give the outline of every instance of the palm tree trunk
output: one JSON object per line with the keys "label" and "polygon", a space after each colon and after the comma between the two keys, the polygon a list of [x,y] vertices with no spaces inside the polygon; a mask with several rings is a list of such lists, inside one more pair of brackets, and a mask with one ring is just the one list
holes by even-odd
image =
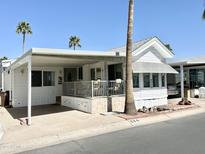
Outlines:
{"label": "palm tree trunk", "polygon": [[25,34],[23,34],[23,47],[22,48],[24,54],[25,52]]}
{"label": "palm tree trunk", "polygon": [[205,10],[204,8],[203,14],[202,17],[204,21],[205,19]]}
{"label": "palm tree trunk", "polygon": [[128,22],[127,39],[126,56],[126,83],[125,100],[125,113],[130,114],[136,114],[137,112],[134,101],[133,90],[132,72],[132,41],[133,27],[134,9],[134,0],[129,0],[129,11]]}
{"label": "palm tree trunk", "polygon": [[76,47],[74,44],[74,52]]}

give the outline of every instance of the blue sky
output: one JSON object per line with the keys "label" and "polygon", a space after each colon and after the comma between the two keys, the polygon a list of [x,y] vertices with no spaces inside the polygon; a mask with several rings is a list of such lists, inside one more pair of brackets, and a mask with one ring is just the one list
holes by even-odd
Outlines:
{"label": "blue sky", "polygon": [[[32,47],[47,48],[68,48],[68,38],[72,35],[78,35],[81,39],[82,49],[87,50],[106,50],[124,45],[126,41],[127,22],[128,0],[17,0],[0,0],[0,56],[6,56],[13,58],[22,54],[22,36],[15,33],[15,30],[18,22],[24,20],[30,22],[33,31],[33,35],[26,38],[26,50]],[[175,58],[183,58],[202,55],[205,55],[205,21],[202,21],[201,15],[203,10],[203,0],[135,0],[135,11],[134,40],[137,41],[152,36],[158,36],[163,42],[171,44],[172,47],[175,53]]]}

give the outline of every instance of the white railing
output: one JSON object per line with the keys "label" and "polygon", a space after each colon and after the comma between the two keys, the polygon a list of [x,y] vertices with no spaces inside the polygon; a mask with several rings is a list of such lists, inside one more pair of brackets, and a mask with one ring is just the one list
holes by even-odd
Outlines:
{"label": "white railing", "polygon": [[124,94],[124,81],[120,80],[112,81],[104,81],[98,80],[96,81],[83,81],[65,82],[63,84],[63,95],[66,96],[86,97],[95,97],[104,96],[117,95]]}

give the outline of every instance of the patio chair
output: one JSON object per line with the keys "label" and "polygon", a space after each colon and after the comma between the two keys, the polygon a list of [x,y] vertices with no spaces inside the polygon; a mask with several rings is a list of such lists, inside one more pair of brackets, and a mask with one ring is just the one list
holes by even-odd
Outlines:
{"label": "patio chair", "polygon": [[93,82],[93,91],[94,89],[95,96],[99,96],[100,94],[100,89],[101,81],[99,80],[97,80]]}
{"label": "patio chair", "polygon": [[122,93],[121,92],[120,89],[121,91],[122,81],[121,79],[117,79],[115,80],[114,91],[115,95],[118,94]]}
{"label": "patio chair", "polygon": [[199,90],[199,98],[205,98],[205,87],[200,87]]}

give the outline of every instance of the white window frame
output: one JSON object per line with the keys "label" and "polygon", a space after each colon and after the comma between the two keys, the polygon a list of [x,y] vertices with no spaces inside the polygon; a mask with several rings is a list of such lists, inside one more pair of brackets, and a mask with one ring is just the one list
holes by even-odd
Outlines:
{"label": "white window frame", "polygon": [[[47,70],[43,70],[42,73],[42,87],[52,87],[56,86],[56,72],[55,71]],[[51,81],[51,85],[44,85],[44,72],[49,72],[54,73],[54,84],[53,86]]]}
{"label": "white window frame", "polygon": [[[160,84],[160,79],[159,81],[160,77],[159,78],[160,74],[161,73],[151,73],[151,79],[152,85],[151,83],[151,88],[160,88],[161,87]],[[157,74],[158,78],[158,86],[156,87],[154,87],[154,85],[153,74]]]}
{"label": "white window frame", "polygon": [[[141,82],[140,87],[140,89],[157,89],[166,88],[166,75],[164,72],[165,76],[165,87],[162,87],[161,74],[162,73],[141,73],[140,84]],[[150,76],[150,87],[144,87],[144,74],[149,74]],[[159,86],[157,87],[153,87],[153,78],[152,80],[153,74],[158,74],[158,78]]]}
{"label": "white window frame", "polygon": [[[142,79],[143,87],[143,89],[148,89],[152,88],[152,87],[151,83],[152,85],[151,79],[151,75],[152,77],[151,73],[142,73],[142,77],[143,81]],[[148,87],[144,87],[144,74],[149,74],[149,81],[150,83],[149,82],[150,86]]]}
{"label": "white window frame", "polygon": [[[166,88],[166,73],[161,73],[160,76],[160,83],[161,83],[160,87],[162,88]],[[164,85],[163,87],[162,77],[164,74]]]}
{"label": "white window frame", "polygon": [[141,73],[133,73],[133,75],[136,74],[138,74],[139,79],[138,83],[139,81],[138,85],[139,83],[139,87],[134,87],[134,79],[133,82],[133,88],[136,89],[140,89],[141,85],[140,87],[140,79],[141,81],[140,77]]}
{"label": "white window frame", "polygon": [[[41,78],[42,82],[41,80],[41,86],[32,86],[32,88],[37,88],[48,87],[52,87],[56,86],[56,71],[52,70],[42,70],[38,69],[34,69],[30,72],[37,71],[41,72]],[[54,85],[48,86],[44,86],[44,72],[54,72]]]}

